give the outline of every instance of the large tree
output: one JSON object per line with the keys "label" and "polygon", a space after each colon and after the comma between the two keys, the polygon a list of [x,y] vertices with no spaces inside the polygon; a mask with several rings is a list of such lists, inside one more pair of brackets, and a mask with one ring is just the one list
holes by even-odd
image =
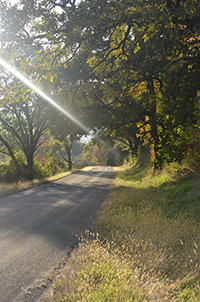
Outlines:
{"label": "large tree", "polygon": [[55,110],[53,108],[49,114],[50,120],[50,127],[49,127],[51,135],[59,142],[58,146],[58,150],[60,154],[64,161],[68,163],[68,169],[71,170],[72,168],[72,160],[71,156],[72,148],[75,142],[79,141],[82,135],[87,134],[84,130],[79,127],[70,120]]}
{"label": "large tree", "polygon": [[[12,95],[11,84],[6,92],[6,89],[1,100],[0,123],[0,152],[5,154],[12,158],[18,171],[19,177],[31,180],[33,179],[33,160],[38,148],[39,148],[45,138],[45,133],[47,129],[47,118],[44,113],[44,105],[36,94],[32,93],[18,83],[18,85],[13,86],[18,89],[18,95]],[[21,89],[17,86],[20,85]]]}
{"label": "large tree", "polygon": [[[48,69],[53,70],[59,64],[65,71],[64,78],[68,86],[74,89],[74,99],[83,100],[89,104],[94,104],[98,102],[109,109],[118,104],[123,103],[126,99],[127,93],[134,94],[138,87],[143,89],[142,96],[148,111],[147,117],[155,156],[155,168],[163,166],[160,158],[161,150],[172,138],[167,132],[176,133],[175,139],[184,129],[189,119],[179,119],[178,107],[184,110],[183,99],[185,103],[190,102],[188,118],[192,116],[198,85],[194,80],[199,74],[199,66],[200,62],[198,33],[199,29],[199,4],[195,1],[142,0],[128,1],[87,0],[79,3],[75,1],[27,1],[23,0],[20,7],[7,8],[4,3],[5,18],[2,28],[2,38],[8,42],[15,40],[22,44],[31,44],[35,47],[39,46],[50,51],[52,59]],[[13,14],[15,21],[16,17],[22,21],[14,33],[13,29],[11,40],[5,28],[7,14]],[[191,83],[186,87],[188,100],[183,95],[183,83]],[[172,110],[165,114],[166,102]],[[173,114],[173,102],[175,102],[176,114]],[[167,122],[166,114],[173,122]],[[192,98],[188,97],[192,91]],[[164,132],[165,139],[162,138]],[[171,160],[176,157],[171,156]]]}

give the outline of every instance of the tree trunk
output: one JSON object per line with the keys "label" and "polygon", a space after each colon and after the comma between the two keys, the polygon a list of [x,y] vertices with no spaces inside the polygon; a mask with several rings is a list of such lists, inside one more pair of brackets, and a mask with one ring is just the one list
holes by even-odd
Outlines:
{"label": "tree trunk", "polygon": [[26,176],[28,180],[33,180],[33,155],[31,154],[27,156],[27,169],[28,171]]}
{"label": "tree trunk", "polygon": [[157,129],[156,116],[154,115],[152,119],[151,130],[151,134],[153,141],[154,160],[154,168],[153,172],[154,172],[158,169],[159,169],[160,165],[159,167],[158,156],[158,149],[159,151],[158,145],[159,141],[158,138]]}
{"label": "tree trunk", "polygon": [[138,158],[136,164],[138,166],[147,166],[150,162],[150,152],[148,148],[148,147],[141,145],[139,147],[138,154]]}
{"label": "tree trunk", "polygon": [[[158,150],[159,150],[158,146],[159,142],[157,129],[156,112],[157,108],[155,107],[157,106],[156,99],[154,99],[152,106],[150,117],[151,121],[151,136],[153,140],[154,150],[153,148],[154,154],[154,168],[153,172],[160,168],[158,156]],[[154,97],[155,92],[154,89],[154,83],[152,77],[148,84],[148,86],[150,93],[152,96],[153,99]]]}
{"label": "tree trunk", "polygon": [[72,166],[71,155],[71,149],[69,149],[68,154],[68,166],[70,172],[72,170]]}
{"label": "tree trunk", "polygon": [[67,152],[68,160],[68,168],[70,172],[72,169],[71,153],[72,143],[69,147],[67,144],[64,144],[66,152]]}

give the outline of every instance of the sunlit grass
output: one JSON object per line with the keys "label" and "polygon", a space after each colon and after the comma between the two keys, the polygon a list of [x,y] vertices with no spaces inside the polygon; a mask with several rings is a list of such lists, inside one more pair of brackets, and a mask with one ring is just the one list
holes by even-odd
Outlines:
{"label": "sunlit grass", "polygon": [[0,198],[25,190],[32,188],[38,185],[48,183],[64,177],[78,171],[77,169],[73,169],[72,171],[63,172],[63,173],[56,174],[53,176],[43,179],[37,180],[39,179],[35,179],[32,181],[15,182],[11,183],[0,183]]}
{"label": "sunlit grass", "polygon": [[71,174],[81,170],[84,171],[90,171],[95,167],[91,166],[89,166],[82,169],[75,169],[75,168],[70,171],[65,172],[56,174],[47,178],[38,180],[39,179],[35,179],[32,181],[28,181],[9,183],[0,183],[0,198],[25,190],[32,188],[40,184],[45,184],[50,182],[55,181],[59,179],[67,176]]}
{"label": "sunlit grass", "polygon": [[33,181],[22,182],[8,183],[0,183],[0,198],[3,197],[16,193],[21,191],[26,190],[35,186],[39,184],[39,181],[37,180]]}
{"label": "sunlit grass", "polygon": [[133,288],[133,285],[138,283],[132,273],[132,271],[121,258],[117,250],[110,253],[109,248],[101,245],[99,239],[94,239],[94,240],[80,245],[78,251],[73,252],[71,256],[69,265],[67,265],[60,278],[55,282],[50,295],[52,296],[45,301],[119,301],[120,297],[124,301],[147,301],[145,293],[139,296],[137,287]]}
{"label": "sunlit grass", "polygon": [[200,272],[199,268],[200,260],[200,233],[199,214],[200,194],[199,179],[191,174],[188,179],[188,175],[191,171],[184,170],[180,173],[177,169],[169,167],[165,171],[152,174],[151,167],[133,167],[118,171],[110,196],[104,204],[96,220],[94,232],[100,236],[88,236],[87,241],[81,240],[79,248],[72,253],[59,279],[55,280],[49,296],[43,301],[152,301],[170,301],[183,302],[187,301],[194,302],[200,301]]}
{"label": "sunlit grass", "polygon": [[65,172],[56,174],[47,178],[43,179],[35,179],[32,181],[26,181],[20,182],[22,181],[10,183],[0,183],[0,198],[25,190],[32,188],[40,184],[44,184],[52,182],[76,172],[81,171],[90,171],[98,167],[96,166],[88,166],[81,169],[78,169],[74,168],[70,171]]}

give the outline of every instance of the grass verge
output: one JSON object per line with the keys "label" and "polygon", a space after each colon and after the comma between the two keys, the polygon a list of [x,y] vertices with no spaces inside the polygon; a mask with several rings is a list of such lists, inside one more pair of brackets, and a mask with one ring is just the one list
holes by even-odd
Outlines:
{"label": "grass verge", "polygon": [[69,301],[175,301],[183,302],[187,301],[194,302],[200,301],[200,272],[199,268],[200,258],[200,227],[199,223],[200,209],[200,190],[198,173],[182,167],[167,167],[164,171],[152,175],[150,167],[135,167],[124,168],[117,172],[110,197],[104,203],[95,223],[94,233],[87,234],[86,239],[80,238],[79,248],[73,251],[64,268],[53,282],[53,286],[47,296],[41,300],[54,302]]}
{"label": "grass verge", "polygon": [[[32,181],[28,181],[9,183],[0,183],[0,198],[19,192],[25,190],[32,188],[38,185],[43,184],[49,183],[53,181],[55,181],[66,176],[76,172],[80,170],[80,169],[71,169],[73,170],[57,174],[53,176],[49,177],[45,179],[41,179],[41,180],[36,179]],[[93,169],[95,167],[93,166],[89,166],[82,169],[81,169],[83,171],[89,171]]]}
{"label": "grass verge", "polygon": [[[32,181],[28,181],[9,183],[0,183],[0,198],[16,193],[22,191],[29,189],[41,184],[46,184],[64,177],[80,170],[77,169],[73,169],[73,170],[57,174],[54,175],[45,179],[39,179],[41,180],[35,179]],[[93,167],[86,167],[86,169],[81,169],[88,171],[89,169],[93,169]]]}

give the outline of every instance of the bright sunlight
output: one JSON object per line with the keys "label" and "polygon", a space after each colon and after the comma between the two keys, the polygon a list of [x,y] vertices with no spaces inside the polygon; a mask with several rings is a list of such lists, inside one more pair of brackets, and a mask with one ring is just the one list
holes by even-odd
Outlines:
{"label": "bright sunlight", "polygon": [[0,63],[3,67],[9,71],[16,77],[28,86],[38,94],[45,100],[57,109],[68,118],[76,124],[85,131],[88,132],[88,129],[81,123],[71,115],[53,100],[46,94],[34,84],[31,82],[24,76],[10,65],[4,60],[1,57],[0,59]]}

